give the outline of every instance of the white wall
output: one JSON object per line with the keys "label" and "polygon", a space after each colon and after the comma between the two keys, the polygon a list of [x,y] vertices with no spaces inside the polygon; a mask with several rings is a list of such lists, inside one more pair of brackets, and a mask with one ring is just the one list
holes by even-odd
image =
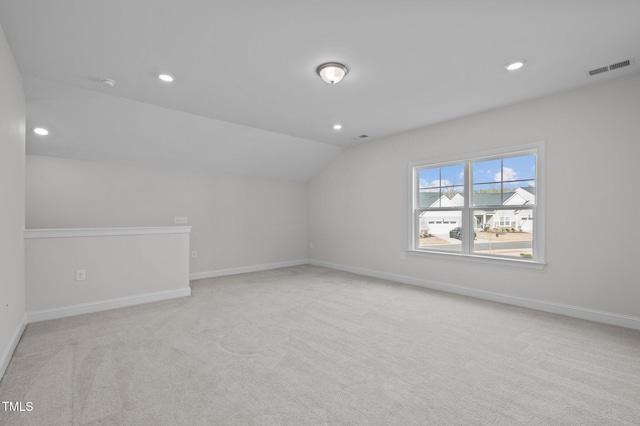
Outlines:
{"label": "white wall", "polygon": [[[487,292],[572,306],[630,316],[640,321],[640,263],[638,259],[638,241],[640,236],[638,184],[640,180],[640,73],[627,77],[410,132],[397,136],[356,146],[346,150],[309,184],[310,243],[314,245],[309,255],[313,261],[392,276],[404,276],[407,281],[443,283],[479,292]],[[400,252],[407,248],[408,209],[408,163],[539,141],[546,141],[546,248],[547,266],[541,271],[412,256],[400,260]],[[610,203],[610,208],[602,208],[603,202]],[[620,212],[611,217],[610,211]]]}
{"label": "white wall", "polygon": [[[178,297],[190,295],[189,280],[189,228],[182,226],[171,227],[119,228],[101,228],[94,230],[81,230],[25,231],[26,295],[26,306],[28,322],[51,319]],[[84,270],[85,280],[76,280],[76,270]]]}
{"label": "white wall", "polygon": [[24,255],[23,232],[25,220],[24,207],[25,127],[25,102],[21,76],[3,32],[0,27],[0,378],[4,372],[23,329],[25,308],[24,271]]}
{"label": "white wall", "polygon": [[271,265],[307,259],[307,218],[305,185],[297,183],[234,176],[183,172],[166,169],[129,166],[28,155],[26,167],[26,228],[131,227],[173,225],[174,216],[187,216],[192,229],[190,251],[198,250],[198,257],[191,260],[191,273],[206,273],[232,270],[237,271],[258,265]]}

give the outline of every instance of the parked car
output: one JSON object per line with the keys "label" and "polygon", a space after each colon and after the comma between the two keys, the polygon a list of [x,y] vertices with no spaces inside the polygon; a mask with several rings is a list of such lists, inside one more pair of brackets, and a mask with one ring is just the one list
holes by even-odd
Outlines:
{"label": "parked car", "polygon": [[[452,229],[449,231],[449,237],[461,240],[462,238],[462,229],[461,227],[457,227]],[[474,232],[474,239],[478,238],[477,237],[477,235],[475,231]]]}
{"label": "parked car", "polygon": [[449,237],[452,238],[461,239],[462,228],[461,227],[457,227],[452,229],[449,231]]}

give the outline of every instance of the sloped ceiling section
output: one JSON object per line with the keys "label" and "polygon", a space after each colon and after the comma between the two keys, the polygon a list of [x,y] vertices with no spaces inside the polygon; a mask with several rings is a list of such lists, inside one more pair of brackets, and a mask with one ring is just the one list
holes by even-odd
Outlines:
{"label": "sloped ceiling section", "polygon": [[206,172],[236,174],[264,178],[306,182],[341,151],[335,146],[174,110],[154,105],[69,86],[33,77],[26,76],[24,80],[28,100],[27,113],[30,123],[46,123],[50,133],[46,138],[28,135],[27,153],[78,159],[158,167],[165,167]]}
{"label": "sloped ceiling section", "polygon": [[[224,0],[0,0],[0,21],[26,82],[29,126],[42,125],[53,127],[47,144],[30,133],[27,142],[31,153],[189,168],[306,181],[343,148],[437,123],[638,72],[640,59],[640,0],[397,0],[304,1]],[[344,62],[350,71],[342,82],[331,87],[315,75],[316,66],[329,61]],[[589,77],[587,71],[636,57],[632,65]],[[527,60],[524,69],[510,74],[503,65],[517,59]],[[159,71],[172,73],[177,81],[167,85],[156,78]],[[100,84],[101,77],[117,81],[113,88]],[[339,132],[331,128],[336,123],[343,125]]]}

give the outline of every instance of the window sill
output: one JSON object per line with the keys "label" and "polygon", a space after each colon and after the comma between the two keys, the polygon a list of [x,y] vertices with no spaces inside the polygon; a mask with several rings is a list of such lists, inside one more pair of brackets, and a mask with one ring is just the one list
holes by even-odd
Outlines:
{"label": "window sill", "polygon": [[489,256],[485,256],[473,254],[453,253],[431,251],[412,249],[408,249],[407,252],[410,256],[429,257],[450,260],[463,261],[491,265],[497,265],[520,268],[531,269],[543,269],[547,264],[544,262]]}

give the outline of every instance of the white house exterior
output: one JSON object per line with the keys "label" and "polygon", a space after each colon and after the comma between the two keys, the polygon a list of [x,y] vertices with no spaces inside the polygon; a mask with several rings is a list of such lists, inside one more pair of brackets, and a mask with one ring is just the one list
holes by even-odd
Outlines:
{"label": "white house exterior", "polygon": [[[533,232],[533,217],[532,210],[526,208],[522,209],[512,208],[514,209],[503,209],[495,210],[489,218],[486,211],[476,211],[476,228],[480,229],[486,227],[500,229],[508,228],[525,232]],[[525,206],[529,204],[535,204],[535,187],[529,187],[527,188],[518,188],[501,204],[504,206]],[[477,220],[483,215],[479,214],[483,212],[484,216],[482,221]]]}
{"label": "white house exterior", "polygon": [[[435,235],[440,234],[447,234],[453,228],[461,226],[461,211],[429,211],[423,212],[420,216],[420,229],[425,230],[431,234]],[[421,201],[428,202],[435,196],[436,199],[428,205],[430,208],[439,207],[461,207],[465,204],[462,195],[456,193],[451,199],[445,195],[438,197],[438,193],[423,192]]]}
{"label": "white house exterior", "polygon": [[[532,210],[524,208],[515,208],[510,206],[524,206],[535,203],[535,187],[517,188],[513,192],[502,194],[498,193],[474,194],[474,205],[491,205],[497,208],[490,210],[474,209],[475,222],[474,227],[479,230],[486,227],[500,229],[511,228],[525,232],[533,232],[533,221]],[[445,211],[423,211],[420,216],[420,230],[435,235],[446,235],[451,229],[462,226],[461,219],[461,210]],[[441,196],[437,193],[419,192],[421,206],[432,208],[462,207],[465,203],[462,195],[456,194],[451,198],[445,195]],[[501,202],[503,195],[508,196],[505,201]]]}

